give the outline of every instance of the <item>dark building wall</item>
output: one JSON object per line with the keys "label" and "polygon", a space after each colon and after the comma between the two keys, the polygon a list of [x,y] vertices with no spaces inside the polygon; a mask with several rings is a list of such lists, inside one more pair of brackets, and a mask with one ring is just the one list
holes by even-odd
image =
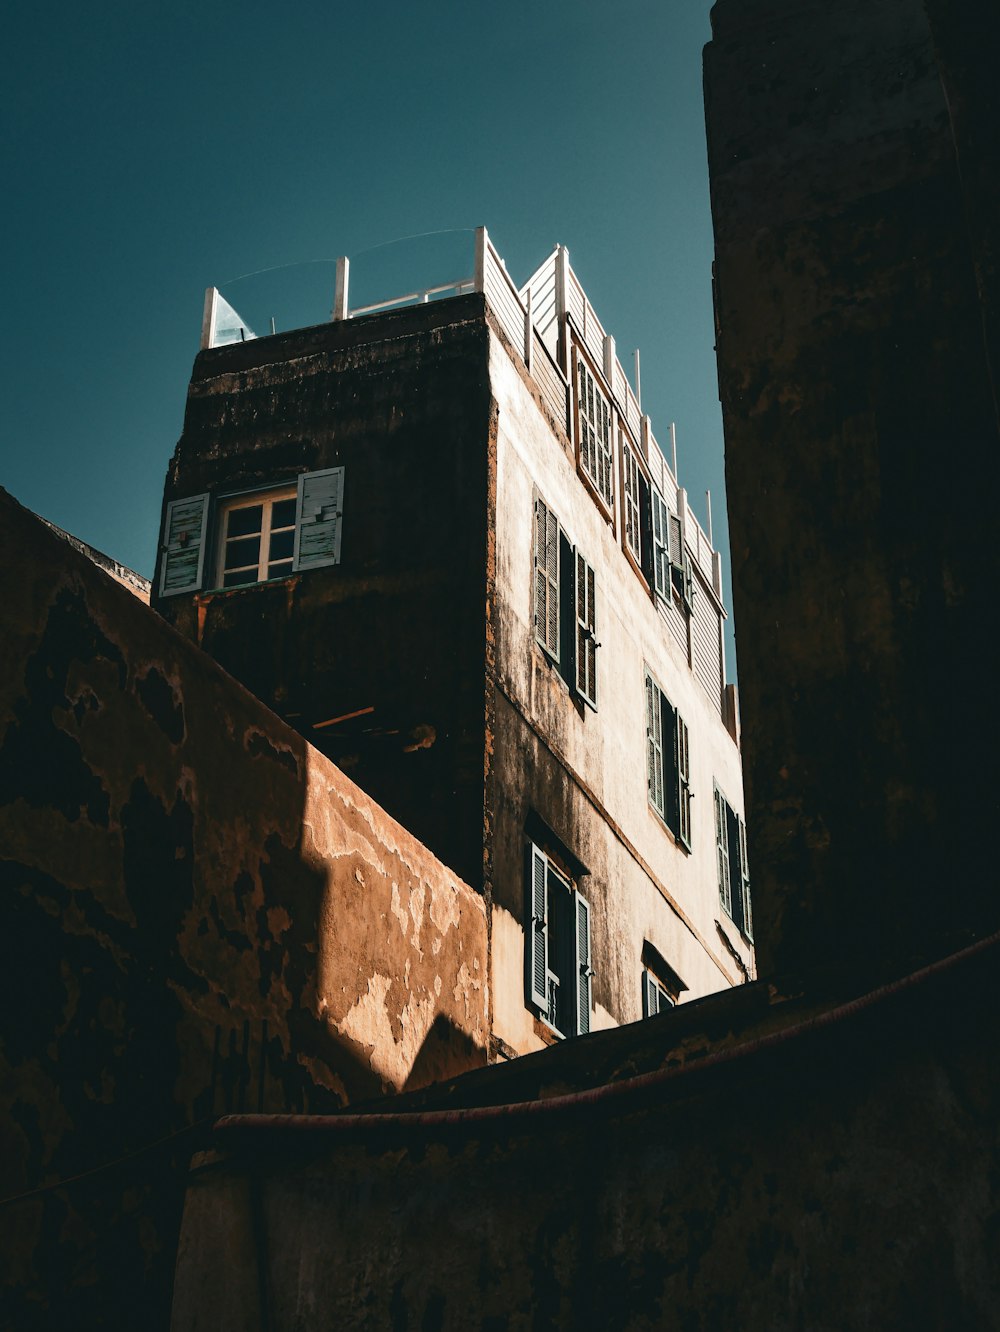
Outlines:
{"label": "dark building wall", "polygon": [[[834,5],[720,0],[713,9],[713,40],[705,52],[706,107],[716,248],[715,287],[750,835],[759,969],[807,972],[819,962],[891,971],[1000,921],[990,844],[982,824],[996,815],[993,745],[983,742],[993,674],[983,639],[998,570],[993,525],[998,443],[983,294],[991,270],[982,222],[970,232],[969,184],[987,213],[995,197],[983,144],[996,142],[996,123],[976,118],[992,110],[967,6],[935,5],[937,41],[919,0]],[[958,106],[968,113],[957,139],[942,86],[960,66]]]}
{"label": "dark building wall", "polygon": [[[169,470],[164,500],[206,492],[212,495],[294,480],[300,472],[345,466],[341,563],[263,585],[214,592],[210,559],[200,595],[161,597],[154,579],[154,606],[315,744],[470,883],[482,882],[482,852],[488,431],[491,420],[483,297],[472,296],[201,352],[192,376],[183,432]],[[366,709],[362,716],[319,730],[314,724]]]}
{"label": "dark building wall", "polygon": [[486,914],[483,900],[275,715],[93,563],[0,491],[0,555],[11,577],[0,605],[0,1208],[0,1326],[14,1328],[165,1327],[182,1193],[190,1155],[215,1115],[231,1109],[334,1110],[353,1100],[421,1084],[486,1062]]}
{"label": "dark building wall", "polygon": [[[769,1009],[765,986],[720,995],[631,1028],[601,1033],[420,1095],[404,1123],[336,1124],[314,1133],[260,1125],[218,1134],[214,1168],[191,1179],[175,1295],[173,1328],[194,1332],[272,1325],[301,1329],[382,1327],[456,1329],[740,1329],[992,1328],[998,1326],[998,1202],[994,1158],[999,1077],[990,1048],[999,1034],[992,994],[997,940],[990,949],[906,988],[815,1017],[794,1002]],[[586,1089],[609,1076],[646,1080],[606,1084],[593,1098]],[[968,1011],[984,1014],[978,1029],[965,1020]]]}

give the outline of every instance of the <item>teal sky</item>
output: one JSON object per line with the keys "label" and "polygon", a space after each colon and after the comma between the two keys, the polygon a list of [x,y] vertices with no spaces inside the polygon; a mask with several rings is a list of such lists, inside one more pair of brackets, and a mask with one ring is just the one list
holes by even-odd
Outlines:
{"label": "teal sky", "polygon": [[[199,338],[204,288],[215,284],[259,332],[318,322],[329,315],[337,254],[352,258],[352,304],[471,273],[471,228],[484,224],[518,283],[560,241],[629,371],[633,347],[641,350],[643,405],[661,442],[677,424],[679,476],[701,521],[711,488],[715,538],[728,568],[721,422],[714,361],[711,292],[712,246],[701,81],[701,49],[709,39],[709,0],[561,0],[493,6],[474,0],[371,0],[367,6],[303,0],[282,8],[256,0],[101,1],[91,6],[44,2],[15,9],[5,29],[3,64],[5,223],[3,438],[0,482],[30,508],[148,576],[152,570],[165,468],[180,431],[187,383]],[[443,233],[391,246],[383,243],[430,232]]]}

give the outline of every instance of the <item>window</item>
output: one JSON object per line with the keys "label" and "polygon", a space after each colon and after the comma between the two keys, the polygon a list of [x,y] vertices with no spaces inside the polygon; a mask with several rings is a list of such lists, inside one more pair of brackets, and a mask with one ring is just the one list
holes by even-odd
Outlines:
{"label": "window", "polygon": [[688,727],[648,671],[645,676],[648,800],[685,849],[691,850],[691,805],[689,739]]}
{"label": "window", "polygon": [[641,568],[642,560],[642,535],[640,481],[638,462],[630,442],[626,435],[622,431],[623,487],[624,537],[627,548]]}
{"label": "window", "polygon": [[577,354],[577,412],[580,458],[584,470],[610,511],[613,507],[614,493],[610,414],[610,407],[582,356]]}
{"label": "window", "polygon": [[245,496],[223,503],[219,516],[220,532],[218,568],[215,585],[225,587],[261,582],[286,576],[292,572],[295,531],[296,496],[293,488],[261,496]]}
{"label": "window", "polygon": [[[283,577],[291,573],[340,563],[344,470],[343,466],[299,475],[297,483],[219,500],[213,525],[217,535],[216,557],[211,563],[212,586],[228,587],[246,585]],[[195,592],[203,586],[210,522],[211,496],[203,494],[170,502],[166,509],[159,592],[164,596]]]}
{"label": "window", "polygon": [[555,663],[566,682],[592,708],[597,708],[597,588],[595,571],[582,554],[571,545],[550,507],[537,493],[534,500],[533,552],[533,620],[536,639]]}
{"label": "window", "polygon": [[752,919],[745,825],[729,804],[716,783],[714,790],[715,827],[720,901],[724,910],[738,928],[748,939],[753,940]]}
{"label": "window", "polygon": [[589,904],[575,888],[568,873],[557,867],[550,856],[534,843],[529,843],[529,859],[526,943],[526,990],[529,1002],[561,1037],[587,1033],[590,1029],[592,972]]}
{"label": "window", "polygon": [[670,994],[666,988],[653,974],[648,968],[644,968],[642,974],[642,1002],[644,1018],[653,1016],[667,1008],[673,1007],[677,1001]]}
{"label": "window", "polygon": [[689,555],[685,551],[681,518],[669,512],[667,516],[668,528],[671,581],[675,593],[689,614],[693,611],[694,589],[693,574]]}

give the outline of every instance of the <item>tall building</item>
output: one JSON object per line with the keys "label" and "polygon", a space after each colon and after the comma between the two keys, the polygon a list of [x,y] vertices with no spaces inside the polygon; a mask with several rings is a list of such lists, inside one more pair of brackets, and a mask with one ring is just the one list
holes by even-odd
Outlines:
{"label": "tall building", "polygon": [[476,277],[441,299],[400,308],[350,312],[342,260],[334,320],[325,325],[253,339],[215,291],[208,294],[205,341],[190,384],[184,429],[168,471],[153,606],[326,754],[486,899],[490,915],[490,995],[494,1053],[522,1053],[564,1036],[622,1023],[748,979],[754,969],[735,694],[724,678],[720,563],[663,454],[607,336],[560,246],[518,290],[482,228],[476,237]]}

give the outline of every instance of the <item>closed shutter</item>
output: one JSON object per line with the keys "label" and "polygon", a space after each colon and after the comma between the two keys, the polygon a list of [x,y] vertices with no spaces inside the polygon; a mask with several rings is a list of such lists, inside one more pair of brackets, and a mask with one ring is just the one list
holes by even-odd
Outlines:
{"label": "closed shutter", "polygon": [[660,698],[660,691],[648,673],[645,680],[646,696],[647,766],[647,777],[649,801],[661,815],[665,815],[663,795],[662,728]]}
{"label": "closed shutter", "polygon": [[576,609],[576,685],[578,693],[596,709],[597,705],[597,690],[596,653],[598,645],[596,638],[596,580],[594,570],[578,551],[575,558],[576,581],[575,597]]}
{"label": "closed shutter", "polygon": [[675,712],[675,747],[677,782],[677,799],[678,821],[676,831],[680,841],[687,849],[691,850],[691,803],[689,737],[688,727],[679,714]]}
{"label": "closed shutter", "polygon": [[624,474],[623,491],[626,544],[637,562],[641,562],[641,543],[639,481],[638,465],[629,442],[623,434],[622,440],[623,470]]}
{"label": "closed shutter", "polygon": [[560,536],[558,520],[542,499],[535,497],[534,565],[534,608],[535,634],[540,644],[558,661],[560,657],[559,584],[560,556]]}
{"label": "closed shutter", "polygon": [[300,475],[298,482],[293,568],[297,571],[332,565],[340,562],[344,475],[345,468],[339,467]]}
{"label": "closed shutter", "polygon": [[644,970],[642,975],[643,1018],[654,1016],[659,1012],[659,990],[652,977],[648,971]]}
{"label": "closed shutter", "polygon": [[166,596],[196,591],[201,587],[203,579],[209,495],[206,493],[182,499],[168,503],[165,520],[165,534],[159,594]]}
{"label": "closed shutter", "polygon": [[683,566],[683,535],[680,517],[672,513],[668,513],[668,535],[669,557],[671,565],[680,570]]}
{"label": "closed shutter", "polygon": [[589,905],[577,891],[575,895],[576,903],[577,972],[578,980],[577,1030],[578,1034],[585,1034],[590,1031],[591,1005],[591,946]]}
{"label": "closed shutter", "polygon": [[716,785],[714,792],[714,800],[718,878],[720,900],[724,910],[731,917],[733,912],[730,871],[727,817],[727,803]]}
{"label": "closed shutter", "polygon": [[653,575],[655,591],[664,600],[669,599],[670,590],[668,521],[669,514],[664,498],[654,486],[651,491],[653,546]]}
{"label": "closed shutter", "polygon": [[527,985],[531,1003],[537,1006],[544,1012],[548,1010],[547,961],[546,879],[547,857],[532,843],[529,890],[529,918],[525,932],[527,953]]}

